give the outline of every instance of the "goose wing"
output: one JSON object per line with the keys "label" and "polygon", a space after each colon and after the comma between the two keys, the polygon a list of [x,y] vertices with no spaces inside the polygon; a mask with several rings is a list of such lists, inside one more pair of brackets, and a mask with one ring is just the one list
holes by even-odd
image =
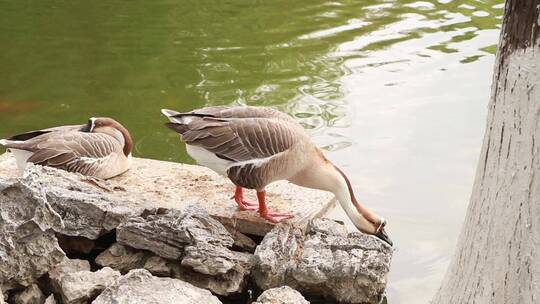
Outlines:
{"label": "goose wing", "polygon": [[216,106],[214,107],[207,107],[191,111],[182,113],[167,109],[163,109],[161,112],[170,118],[172,122],[175,118],[182,121],[182,118],[197,117],[226,118],[263,118],[283,120],[291,123],[298,124],[291,116],[272,108],[268,107],[242,106],[231,107],[221,106]]}
{"label": "goose wing", "polygon": [[[302,136],[303,131],[302,126],[281,120],[255,117],[256,118],[216,118],[209,116],[195,116],[188,114],[192,118],[186,122],[188,123],[176,122],[175,117],[170,118],[172,122],[165,125],[181,134],[182,138],[187,144],[201,147],[213,153],[218,157],[235,162],[242,162],[270,157],[287,150],[293,146],[298,140],[299,136]],[[176,116],[178,119],[182,116]]]}
{"label": "goose wing", "polygon": [[114,153],[122,152],[122,145],[114,137],[101,133],[90,133],[74,131],[68,131],[66,132],[48,132],[24,141],[5,140],[3,145],[8,148],[24,150],[34,152],[27,161],[37,164],[66,169],[67,171],[78,172],[83,174],[92,175],[106,159]]}
{"label": "goose wing", "polygon": [[55,127],[44,129],[31,131],[12,136],[12,137],[8,138],[8,140],[12,140],[23,141],[28,140],[35,137],[53,132],[60,132],[62,133],[76,131],[81,131],[87,126],[85,125],[66,125],[68,126],[63,126]]}

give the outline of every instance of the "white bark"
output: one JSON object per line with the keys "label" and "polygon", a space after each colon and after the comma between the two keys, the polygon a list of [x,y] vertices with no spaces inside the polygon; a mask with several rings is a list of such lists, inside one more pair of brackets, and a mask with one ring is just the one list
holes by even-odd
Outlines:
{"label": "white bark", "polygon": [[506,6],[504,22],[496,62],[486,131],[470,203],[455,255],[440,288],[432,303],[488,303],[515,304],[540,303],[540,37],[539,0],[508,0]]}

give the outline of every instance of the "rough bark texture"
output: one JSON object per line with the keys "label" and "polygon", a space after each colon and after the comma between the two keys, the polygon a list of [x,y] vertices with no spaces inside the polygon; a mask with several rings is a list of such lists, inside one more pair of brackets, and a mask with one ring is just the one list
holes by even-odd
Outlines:
{"label": "rough bark texture", "polygon": [[488,303],[515,304],[540,303],[540,111],[540,16],[540,0],[509,0],[506,4],[505,15],[497,57],[486,131],[471,200],[454,258],[433,303]]}

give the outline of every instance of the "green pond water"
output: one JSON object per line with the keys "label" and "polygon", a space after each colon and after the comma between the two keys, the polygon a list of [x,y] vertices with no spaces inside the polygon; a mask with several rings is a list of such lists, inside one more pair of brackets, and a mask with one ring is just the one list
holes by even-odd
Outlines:
{"label": "green pond water", "polygon": [[[456,241],[468,201],[484,128],[494,57],[503,8],[502,0],[443,0],[409,1],[405,0],[309,1],[179,1],[8,1],[0,0],[0,138],[23,131],[63,124],[84,123],[90,116],[112,116],[127,126],[135,140],[134,154],[138,156],[193,163],[176,135],[162,126],[165,121],[158,111],[164,107],[185,111],[207,105],[245,104],[274,106],[293,115],[308,128],[313,140],[327,151],[326,155],[348,174],[361,201],[389,220],[388,228],[396,247],[387,293],[388,303],[427,303],[440,283]],[[339,207],[332,212],[332,217],[349,222]]]}

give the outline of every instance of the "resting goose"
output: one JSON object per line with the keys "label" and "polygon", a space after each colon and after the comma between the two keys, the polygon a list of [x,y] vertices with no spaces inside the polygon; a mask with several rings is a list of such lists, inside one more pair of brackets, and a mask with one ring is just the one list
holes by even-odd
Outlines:
{"label": "resting goose", "polygon": [[[178,132],[185,143],[188,154],[200,164],[209,168],[220,174],[228,177],[236,186],[234,198],[240,210],[258,210],[261,217],[272,222],[279,222],[292,216],[267,210],[264,190],[267,185],[278,180],[287,180],[300,186],[333,192],[343,208],[356,227],[361,231],[375,235],[392,245],[384,229],[386,221],[358,203],[354,195],[352,187],[346,175],[326,158],[318,147],[313,144],[301,125],[288,115],[271,108],[261,107],[208,107],[184,113],[163,109],[162,113],[171,121],[165,126]],[[243,187],[257,190],[258,205],[245,201],[243,197]]]}
{"label": "resting goose", "polygon": [[24,133],[0,140],[0,144],[4,146],[15,155],[19,171],[24,171],[27,162],[53,167],[72,172],[77,172],[87,176],[105,179],[113,177],[122,173],[129,169],[131,162],[131,152],[133,143],[128,130],[115,120],[105,117],[99,118],[90,118],[87,124],[56,127]]}

